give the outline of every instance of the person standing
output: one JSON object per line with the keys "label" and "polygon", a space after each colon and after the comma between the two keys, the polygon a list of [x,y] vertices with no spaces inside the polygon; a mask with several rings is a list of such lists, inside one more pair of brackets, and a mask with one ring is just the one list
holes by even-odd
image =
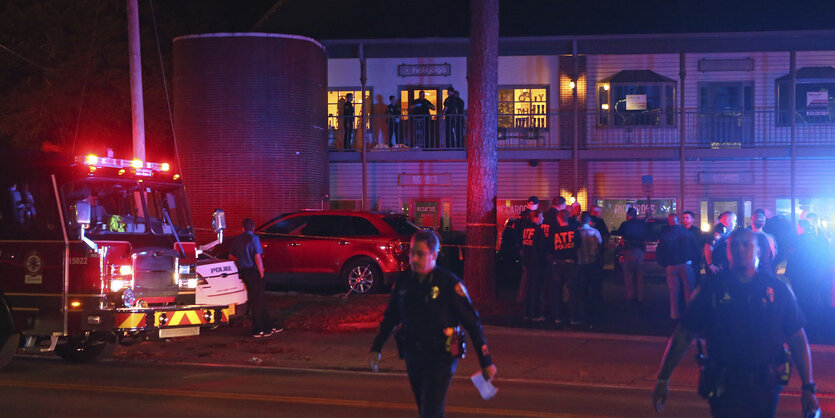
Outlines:
{"label": "person standing", "polygon": [[355,111],[353,103],[353,93],[346,93],[345,99],[342,110],[343,123],[345,127],[345,133],[343,139],[343,149],[351,149],[354,130],[354,117]]}
{"label": "person standing", "polygon": [[[563,209],[557,213],[557,223],[550,226],[548,236],[548,251],[551,261],[548,285],[545,293],[547,298],[546,307],[550,319],[554,321],[555,325],[562,325],[568,320],[574,318],[579,319],[580,312],[572,309],[577,309],[577,304],[566,307],[563,301],[564,291],[567,285],[569,292],[574,293],[577,285],[576,274],[577,250],[579,243],[579,238],[576,228],[569,225],[569,215],[567,210]],[[577,291],[578,296],[581,291]]]}
{"label": "person standing", "polygon": [[541,226],[543,219],[542,213],[537,209],[529,211],[529,218],[522,221],[521,260],[522,258],[526,286],[525,293],[525,309],[523,319],[541,323],[545,319],[540,305],[542,285],[544,281],[546,237]]}
{"label": "person standing", "polygon": [[[727,253],[729,268],[718,272],[714,280],[705,281],[695,295],[681,321],[670,338],[662,360],[655,387],[652,393],[652,402],[657,412],[661,412],[669,394],[669,380],[675,368],[684,355],[695,335],[703,337],[707,345],[707,357],[700,361],[702,370],[698,393],[708,401],[713,417],[775,417],[779,395],[789,376],[790,356],[796,366],[802,383],[801,406],[806,417],[819,409],[813,377],[810,350],[804,329],[805,320],[792,293],[784,283],[773,277],[757,270],[759,249],[754,233],[744,228],[731,233]],[[790,354],[785,351],[784,344],[789,344]]]}
{"label": "person standing", "polygon": [[727,239],[729,235],[736,227],[737,218],[736,214],[730,211],[726,211],[719,215],[719,221],[714,228],[711,242],[705,244],[704,251],[706,267],[706,272],[708,276],[717,274],[719,271],[728,267],[728,260],[726,254]]}
{"label": "person standing", "polygon": [[[529,221],[531,211],[538,210],[539,200],[537,196],[530,196],[526,203],[526,208],[520,211],[519,224],[522,225]],[[528,287],[528,274],[527,274],[523,264],[523,269],[520,281],[520,285],[517,297],[517,302],[522,302],[526,300],[526,291]],[[521,227],[515,230],[518,242],[521,243],[522,239],[523,229],[525,227]],[[542,225],[543,231],[547,237],[548,225]],[[518,255],[520,260],[522,260],[521,245],[520,246],[520,252]]]}
{"label": "person standing", "polygon": [[410,248],[410,270],[403,273],[394,283],[389,301],[369,355],[369,363],[373,371],[378,371],[382,348],[389,335],[394,331],[400,357],[404,359],[410,383],[421,417],[443,417],[445,398],[459,358],[463,356],[463,335],[460,330],[462,324],[472,340],[485,380],[492,380],[497,371],[490,355],[477,312],[473,306],[462,282],[452,273],[436,265],[440,245],[437,235],[431,231],[419,231],[412,236]]}
{"label": "person standing", "polygon": [[463,146],[463,118],[465,105],[464,101],[460,97],[460,93],[450,86],[448,90],[448,96],[444,103],[444,111],[446,126],[446,144],[447,148],[459,148]]}
{"label": "person standing", "polygon": [[401,137],[400,127],[401,109],[400,104],[396,102],[396,97],[392,95],[393,96],[389,96],[390,103],[386,107],[385,111],[388,131],[387,138],[387,142],[389,142],[391,147],[395,147],[397,145],[402,144]]}
{"label": "person standing", "polygon": [[682,226],[690,232],[693,236],[697,245],[695,253],[691,255],[691,268],[693,269],[695,286],[699,286],[701,279],[701,272],[703,253],[704,240],[702,232],[695,224],[695,214],[691,211],[685,211],[682,215],[681,220]]}
{"label": "person standing", "polygon": [[577,318],[572,318],[571,325],[582,325],[587,324],[589,308],[591,300],[588,290],[592,287],[590,283],[598,277],[597,266],[601,246],[603,241],[598,230],[591,226],[591,216],[589,212],[582,212],[580,216],[580,226],[578,230],[579,238],[578,261],[578,270],[575,289],[570,290],[570,297],[573,303],[577,305],[573,310],[577,312]]}
{"label": "person standing", "polygon": [[566,209],[567,202],[565,198],[561,196],[555,196],[551,201],[550,207],[544,214],[544,222],[547,224],[557,224],[557,213],[561,210]]}
{"label": "person standing", "polygon": [[761,254],[758,269],[768,272],[776,277],[776,273],[777,267],[776,262],[776,256],[778,251],[775,238],[763,230],[766,223],[766,219],[765,212],[761,209],[756,209],[752,216],[750,228],[756,235]]}
{"label": "person standing", "polygon": [[621,264],[622,271],[625,287],[625,297],[627,301],[632,302],[642,303],[644,299],[643,290],[643,263],[646,250],[645,245],[647,230],[646,222],[637,217],[637,209],[631,206],[627,211],[626,216],[627,220],[620,225],[617,233],[622,237],[624,244],[623,254]]}
{"label": "person standing", "polygon": [[251,218],[245,218],[242,223],[242,229],[243,233],[232,238],[230,246],[230,253],[234,258],[238,269],[238,273],[247,290],[247,300],[253,323],[252,336],[256,338],[267,337],[278,331],[274,326],[271,316],[264,299],[265,288],[264,277],[264,268],[262,258],[263,253],[259,237],[254,234],[255,221]]}
{"label": "person standing", "polygon": [[821,247],[814,234],[814,227],[808,219],[799,219],[797,227],[797,236],[794,240],[788,256],[786,267],[786,275],[789,279],[793,291],[803,312],[807,315],[812,329],[818,326],[822,297],[821,283],[826,269],[822,268],[822,254],[825,250]]}
{"label": "person standing", "polygon": [[590,225],[597,230],[600,234],[602,242],[599,247],[598,256],[595,265],[595,272],[589,284],[589,314],[594,317],[599,317],[602,313],[603,307],[602,284],[604,272],[604,261],[606,246],[609,241],[610,236],[610,232],[606,223],[602,218],[602,209],[598,206],[593,206],[591,212],[591,221]]}
{"label": "person standing", "polygon": [[695,288],[695,280],[692,267],[692,255],[698,252],[698,245],[692,234],[679,224],[676,214],[669,214],[668,219],[668,226],[664,231],[657,246],[656,255],[658,263],[665,268],[666,281],[669,289],[670,305],[670,319],[678,320],[684,307],[679,305],[679,292],[683,289],[684,303],[688,303]]}
{"label": "person standing", "polygon": [[430,110],[436,110],[435,106],[427,99],[424,91],[420,91],[419,98],[410,103],[409,110],[409,114],[412,118],[414,129],[415,147],[437,148],[439,146],[431,139],[430,128],[431,130],[430,117]]}

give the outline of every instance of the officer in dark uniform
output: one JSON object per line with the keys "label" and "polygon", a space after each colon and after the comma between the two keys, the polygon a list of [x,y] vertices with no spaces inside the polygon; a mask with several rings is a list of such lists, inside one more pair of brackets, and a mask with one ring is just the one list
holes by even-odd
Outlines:
{"label": "officer in dark uniform", "polygon": [[780,392],[790,376],[790,359],[783,346],[787,342],[802,383],[801,403],[805,414],[818,410],[816,387],[813,382],[809,347],[803,327],[805,322],[793,294],[785,284],[766,272],[757,270],[759,248],[755,233],[741,228],[730,235],[727,253],[730,265],[710,280],[706,280],[697,291],[684,316],[671,337],[662,361],[656,386],[652,394],[653,404],[659,413],[668,396],[670,376],[689,346],[694,335],[704,338],[707,344],[707,357],[699,356],[702,369],[699,386],[699,394],[709,401],[712,415],[716,417],[774,417]]}
{"label": "officer in dark uniform", "polygon": [[[390,146],[393,147],[398,144],[402,144],[400,128],[401,110],[401,106],[397,102],[395,96],[389,96],[390,104],[386,106],[385,114],[387,119],[388,137],[387,141],[390,141]],[[393,136],[394,141],[391,140]]]}
{"label": "officer in dark uniform", "polygon": [[344,119],[345,133],[343,140],[343,149],[351,149],[354,129],[354,117],[355,111],[353,103],[353,93],[346,93],[344,104],[343,103],[342,115]]}
{"label": "officer in dark uniform", "polygon": [[263,262],[261,256],[263,252],[261,246],[259,237],[254,234],[254,220],[250,218],[245,218],[242,223],[243,233],[231,239],[230,252],[235,258],[239,276],[245,285],[247,291],[248,303],[253,323],[252,337],[259,338],[269,336],[278,331],[273,325],[271,317],[264,300],[265,285],[263,280],[264,272]]}
{"label": "officer in dark uniform", "polygon": [[521,258],[526,279],[524,319],[542,323],[545,319],[540,305],[542,285],[544,281],[545,267],[545,251],[547,247],[546,237],[542,228],[543,214],[537,209],[529,212],[529,218],[522,223]]}
{"label": "officer in dark uniform", "polygon": [[[547,309],[550,319],[557,325],[562,325],[569,319],[569,311],[563,302],[563,291],[567,283],[569,290],[569,298],[577,298],[583,293],[577,275],[577,251],[580,244],[580,237],[576,228],[570,225],[568,211],[564,209],[558,212],[555,224],[550,225],[547,239],[549,266],[550,271],[546,288]],[[576,321],[580,320],[579,304],[577,299],[571,299],[570,316]]]}
{"label": "officer in dark uniform", "polygon": [[472,305],[464,286],[454,274],[436,265],[440,245],[437,235],[430,231],[419,231],[412,237],[410,249],[410,270],[399,277],[393,286],[389,302],[370,352],[370,363],[372,370],[377,371],[381,356],[381,349],[390,334],[396,329],[395,336],[400,356],[405,360],[408,375],[421,417],[443,417],[445,397],[459,358],[463,355],[464,338],[459,329],[463,325],[472,340],[485,379],[490,381],[496,373],[483,333],[478,314]]}

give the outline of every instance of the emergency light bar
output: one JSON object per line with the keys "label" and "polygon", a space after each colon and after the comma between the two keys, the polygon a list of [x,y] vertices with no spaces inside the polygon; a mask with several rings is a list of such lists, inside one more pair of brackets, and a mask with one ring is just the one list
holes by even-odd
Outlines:
{"label": "emergency light bar", "polygon": [[80,162],[92,168],[90,169],[101,168],[114,168],[121,169],[130,168],[134,170],[136,175],[143,176],[152,176],[154,172],[167,172],[171,169],[168,163],[164,163],[144,162],[140,160],[132,160],[120,159],[109,157],[99,157],[95,155],[88,155],[85,157],[76,157],[76,162]]}

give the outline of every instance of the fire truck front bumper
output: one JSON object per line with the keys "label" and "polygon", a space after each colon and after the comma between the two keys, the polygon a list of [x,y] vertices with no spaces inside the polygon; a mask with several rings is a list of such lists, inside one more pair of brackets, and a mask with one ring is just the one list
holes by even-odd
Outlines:
{"label": "fire truck front bumper", "polygon": [[165,338],[181,336],[198,335],[201,327],[212,327],[229,322],[229,316],[233,314],[234,306],[224,305],[187,305],[183,306],[170,306],[139,308],[126,308],[98,311],[87,314],[85,328],[90,331],[109,330],[126,333],[131,332],[138,332],[159,331],[159,338]]}

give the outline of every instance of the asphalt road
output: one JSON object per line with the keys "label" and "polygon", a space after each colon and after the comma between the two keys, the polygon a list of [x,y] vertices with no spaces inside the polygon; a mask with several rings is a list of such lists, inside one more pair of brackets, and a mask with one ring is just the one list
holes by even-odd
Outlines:
{"label": "asphalt road", "polygon": [[[151,416],[206,417],[256,416],[312,417],[414,417],[416,410],[405,375],[398,373],[381,373],[249,367],[229,367],[186,365],[167,365],[110,361],[89,365],[75,365],[47,359],[19,358],[0,374],[0,402],[3,416],[28,417],[72,416],[143,417]],[[454,380],[447,400],[447,417],[555,417],[578,416],[627,417],[652,416],[647,388],[534,381],[495,379],[500,392],[490,401],[482,401],[467,377],[470,373],[461,369]],[[709,415],[706,404],[689,390],[674,392],[663,417],[703,417]],[[781,406],[782,416],[797,416],[789,412],[799,411],[797,396],[784,396]]]}

